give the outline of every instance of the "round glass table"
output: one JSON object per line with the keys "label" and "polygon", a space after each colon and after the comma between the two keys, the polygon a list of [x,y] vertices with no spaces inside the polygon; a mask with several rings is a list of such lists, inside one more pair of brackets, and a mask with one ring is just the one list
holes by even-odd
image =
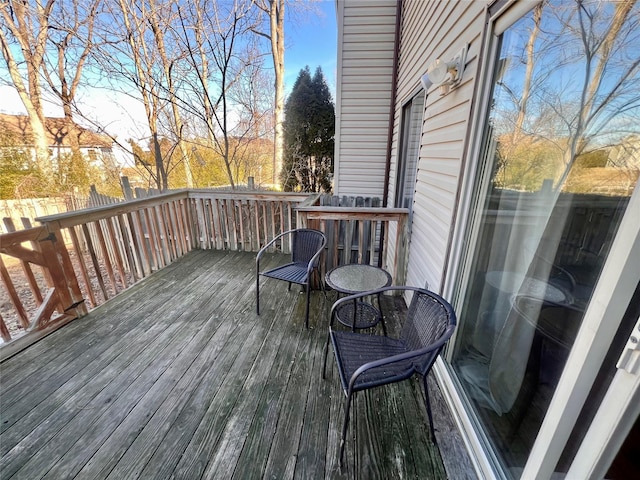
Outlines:
{"label": "round glass table", "polygon": [[[350,264],[337,267],[327,272],[325,279],[327,284],[333,289],[340,294],[350,295],[374,290],[391,285],[392,281],[391,275],[385,270],[375,266],[363,264]],[[368,302],[358,301],[344,303],[335,313],[337,320],[344,325],[356,330],[370,328],[382,321],[383,330],[386,336],[386,328],[380,308],[380,299],[378,294],[378,308]]]}

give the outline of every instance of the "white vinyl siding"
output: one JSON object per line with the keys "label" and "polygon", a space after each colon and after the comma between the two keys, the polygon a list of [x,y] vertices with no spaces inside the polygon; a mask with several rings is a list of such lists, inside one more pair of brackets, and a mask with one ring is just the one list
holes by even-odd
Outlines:
{"label": "white vinyl siding", "polygon": [[383,197],[390,101],[391,99],[394,49],[396,0],[365,1],[361,0],[339,0],[337,4],[338,14],[338,73],[336,97],[336,134],[334,192],[339,195],[357,195]]}
{"label": "white vinyl siding", "polygon": [[[470,44],[461,84],[442,97],[437,87],[427,92],[413,211],[407,279],[407,284],[421,286],[428,284],[431,290],[441,291],[448,246],[455,219],[454,215],[463,159],[465,152],[471,104],[478,65],[477,57],[481,46],[481,38],[487,2],[404,2],[394,137],[394,153],[397,147],[401,106],[419,88],[421,76],[426,72],[427,66],[439,58],[448,61],[466,44]],[[394,154],[392,158],[390,186],[395,186],[396,159]]]}

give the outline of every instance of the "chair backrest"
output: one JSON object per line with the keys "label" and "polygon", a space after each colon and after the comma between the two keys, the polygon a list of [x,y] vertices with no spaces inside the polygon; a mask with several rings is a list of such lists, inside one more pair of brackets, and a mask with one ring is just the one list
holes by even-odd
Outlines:
{"label": "chair backrest", "polygon": [[431,367],[437,356],[448,339],[453,333],[456,323],[456,316],[450,304],[433,292],[421,289],[415,289],[413,295],[401,333],[401,337],[405,342],[408,348],[413,351],[429,347],[441,341],[443,342],[439,347],[414,361],[414,368],[424,375]]}
{"label": "chair backrest", "polygon": [[291,232],[292,236],[292,261],[295,262],[308,263],[320,249],[322,249],[326,243],[326,236],[320,231],[312,229],[296,229]]}

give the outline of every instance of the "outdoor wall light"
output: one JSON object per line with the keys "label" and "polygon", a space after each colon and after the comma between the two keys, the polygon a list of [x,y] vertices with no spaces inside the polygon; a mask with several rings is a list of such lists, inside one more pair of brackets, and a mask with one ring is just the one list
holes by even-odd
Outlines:
{"label": "outdoor wall light", "polygon": [[427,73],[421,77],[421,82],[424,89],[428,90],[432,85],[439,86],[441,95],[447,94],[451,88],[456,86],[460,83],[466,62],[467,48],[466,44],[450,61],[445,62],[440,59],[436,59],[427,69]]}

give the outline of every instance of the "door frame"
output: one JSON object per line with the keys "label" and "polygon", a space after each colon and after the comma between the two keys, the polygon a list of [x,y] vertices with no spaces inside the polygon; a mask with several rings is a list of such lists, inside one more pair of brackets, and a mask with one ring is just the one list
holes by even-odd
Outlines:
{"label": "door frame", "polygon": [[[639,318],[630,337],[624,352],[617,365],[618,369],[583,440],[567,474],[567,478],[604,478],[613,461],[634,424],[640,415],[640,352],[638,348],[638,337],[640,333],[640,318]],[[628,354],[630,358],[622,358]]]}
{"label": "door frame", "polygon": [[[553,473],[608,350],[618,329],[636,286],[640,281],[640,271],[637,267],[637,260],[640,256],[640,188],[636,188],[630,199],[583,319],[582,324],[544,420],[523,471],[521,479],[549,479]],[[487,450],[483,432],[475,427],[479,424],[458,386],[458,381],[445,361],[439,360],[433,368],[465,441],[478,474],[484,478],[505,478],[503,472],[499,471],[495,453]],[[480,67],[481,71],[477,81],[481,82],[475,101],[481,102],[471,123],[475,133],[469,159],[478,158],[482,145],[482,136],[491,84],[491,78],[496,59],[496,38],[538,2],[498,2],[498,11],[490,12],[483,41],[487,57]],[[461,198],[448,265],[449,269],[443,294],[459,305],[462,300],[455,288],[459,275],[464,275],[466,246],[474,241],[473,234],[475,230],[469,223],[473,201],[473,187],[480,165],[469,160],[460,185],[464,193]],[[611,449],[617,454],[615,446],[625,430],[619,427],[633,414],[631,407],[617,421],[605,435],[596,422],[611,421],[611,417],[603,419],[597,416],[588,433],[608,438],[601,441],[601,454],[597,456],[587,450],[579,451],[571,467],[596,469],[606,462]],[[630,396],[637,394],[637,387],[628,387]],[[450,360],[452,351],[448,350],[443,357]],[[580,475],[574,478],[588,478]]]}

